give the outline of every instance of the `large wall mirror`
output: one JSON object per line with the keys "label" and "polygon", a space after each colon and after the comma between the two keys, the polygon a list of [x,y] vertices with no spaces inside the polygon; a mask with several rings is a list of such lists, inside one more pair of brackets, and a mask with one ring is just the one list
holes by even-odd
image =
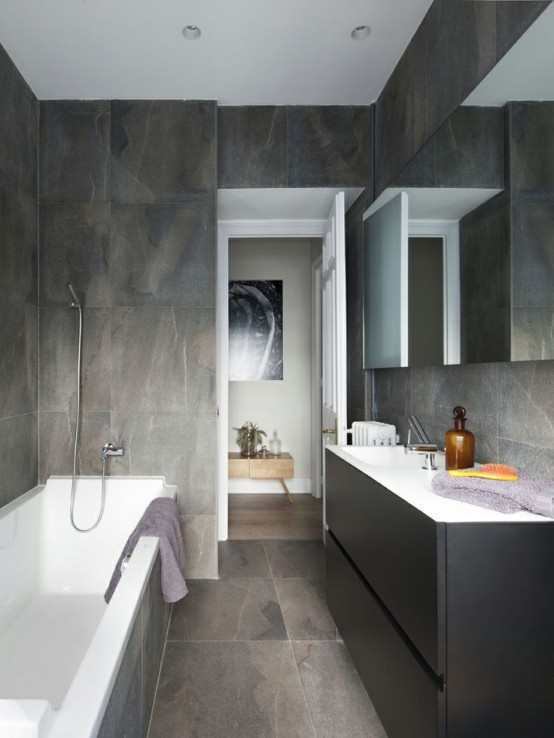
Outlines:
{"label": "large wall mirror", "polygon": [[[366,367],[435,364],[554,359],[554,73],[554,4],[547,8],[530,28],[410,163],[384,195],[386,200],[397,190],[426,192],[430,203],[434,203],[433,192],[441,194],[451,189],[454,201],[466,197],[468,191],[481,189],[486,195],[471,208],[458,213],[460,259],[459,294],[459,356],[443,347],[444,361],[437,360],[437,351],[412,360],[405,349],[401,359],[379,364],[367,357],[368,336],[366,331]],[[423,209],[418,216],[425,219],[427,215]],[[449,319],[445,311],[442,326]]]}

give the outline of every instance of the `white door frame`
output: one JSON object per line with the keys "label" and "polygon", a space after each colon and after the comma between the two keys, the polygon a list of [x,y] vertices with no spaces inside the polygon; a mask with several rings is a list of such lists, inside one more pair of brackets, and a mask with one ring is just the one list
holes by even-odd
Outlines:
{"label": "white door frame", "polygon": [[322,498],[322,456],[321,439],[322,421],[321,417],[322,399],[322,314],[321,294],[322,290],[322,254],[312,265],[311,288],[312,293],[311,316],[311,347],[312,365],[311,369],[312,385],[312,479],[312,495],[317,498]]}
{"label": "white door frame", "polygon": [[217,530],[218,540],[223,541],[228,539],[228,345],[228,321],[229,239],[237,238],[323,238],[326,231],[326,220],[221,220],[218,224],[216,299],[216,381],[217,403]]}

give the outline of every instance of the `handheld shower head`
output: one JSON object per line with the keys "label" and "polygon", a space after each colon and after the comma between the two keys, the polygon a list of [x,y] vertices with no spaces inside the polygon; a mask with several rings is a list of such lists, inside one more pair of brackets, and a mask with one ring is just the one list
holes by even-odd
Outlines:
{"label": "handheld shower head", "polygon": [[69,282],[68,281],[67,286],[73,299],[73,301],[71,305],[71,307],[76,308],[80,308],[81,306],[73,287],[71,283]]}

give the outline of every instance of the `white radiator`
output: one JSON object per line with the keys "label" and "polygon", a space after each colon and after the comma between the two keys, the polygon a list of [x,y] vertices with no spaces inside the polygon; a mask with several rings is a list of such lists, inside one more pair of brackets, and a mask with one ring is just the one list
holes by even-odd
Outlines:
{"label": "white radiator", "polygon": [[352,422],[352,444],[356,446],[387,446],[396,444],[396,429],[395,425],[371,421]]}

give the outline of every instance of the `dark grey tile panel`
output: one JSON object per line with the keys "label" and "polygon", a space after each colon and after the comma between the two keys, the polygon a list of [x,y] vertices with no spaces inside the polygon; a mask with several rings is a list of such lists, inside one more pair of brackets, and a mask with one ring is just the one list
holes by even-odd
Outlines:
{"label": "dark grey tile panel", "polygon": [[39,238],[39,261],[40,267],[39,296],[40,306],[67,306],[72,300],[66,284],[71,282],[82,305],[86,307],[110,307],[109,262],[109,232],[110,204],[94,203],[89,205],[73,205],[69,204],[49,205],[42,205],[40,209]]}
{"label": "dark grey tile panel", "polygon": [[377,378],[375,396],[376,403],[375,410],[380,414],[406,416],[409,414],[408,409],[408,385],[409,375],[407,370],[403,369],[383,369],[375,372],[375,377]]}
{"label": "dark grey tile panel", "polygon": [[168,639],[182,641],[256,641],[261,640],[280,641],[287,640],[287,632],[273,581],[269,579],[240,579],[198,580],[189,582],[189,593],[185,598],[174,605]]}
{"label": "dark grey tile panel", "polygon": [[142,687],[143,701],[143,725],[142,738],[146,738],[161,666],[170,614],[171,606],[163,602],[161,591],[161,566],[159,553],[148,583],[146,592],[141,605],[143,656],[143,683]]}
{"label": "dark grey tile panel", "polygon": [[292,646],[317,738],[388,738],[370,700],[358,674],[343,643],[319,642],[294,642]]}
{"label": "dark grey tile panel", "polygon": [[215,310],[211,308],[117,308],[112,311],[112,410],[118,412],[156,412],[211,411],[215,409]]}
{"label": "dark grey tile panel", "polygon": [[231,106],[218,108],[218,184],[219,188],[287,187],[287,108],[275,106]]}
{"label": "dark grey tile panel", "polygon": [[436,134],[435,187],[467,187],[504,188],[504,124],[502,108],[460,106],[452,113]]}
{"label": "dark grey tile panel", "polygon": [[264,546],[260,540],[228,540],[219,542],[218,547],[219,578],[272,578]]}
{"label": "dark grey tile panel", "polygon": [[527,307],[519,308],[512,308],[511,355],[511,361],[548,360],[554,359],[554,341],[552,327],[554,323],[554,307]]}
{"label": "dark grey tile panel", "polygon": [[[548,194],[521,196],[515,199],[513,210],[512,269],[512,305],[516,307],[554,307],[554,173],[552,179],[552,192]],[[554,114],[552,120],[552,129],[554,132]]]}
{"label": "dark grey tile panel", "polygon": [[0,44],[0,99],[2,103],[0,110],[0,168],[14,181],[31,193],[36,192],[38,145],[38,131],[39,105],[35,96],[2,46]]}
{"label": "dark grey tile panel", "polygon": [[[40,367],[39,386],[40,408],[43,411],[75,412],[77,397],[77,376],[79,319],[78,310],[67,307],[40,308]],[[111,351],[110,310],[102,308],[84,308],[83,314],[81,385],[81,407],[86,412],[110,412],[110,385]]]}
{"label": "dark grey tile panel", "polygon": [[554,102],[510,102],[507,107],[509,126],[510,172],[512,189],[516,191],[527,190],[554,193],[554,137],[552,133],[554,125]]}
{"label": "dark grey tile panel", "polygon": [[291,641],[331,641],[336,640],[336,626],[326,603],[326,591],[325,580],[319,579],[275,579],[274,583],[282,610],[288,634]]}
{"label": "dark grey tile panel", "polygon": [[37,204],[34,196],[0,170],[0,244],[0,295],[3,300],[16,300],[38,304],[37,283],[38,252],[37,245]]}
{"label": "dark grey tile panel", "polygon": [[143,735],[142,658],[142,618],[137,616],[116,680],[97,738],[138,738]]}
{"label": "dark grey tile panel", "polygon": [[115,457],[110,460],[111,474],[150,475],[163,475],[168,483],[178,485],[177,504],[182,515],[214,515],[216,498],[216,470],[214,461],[214,441],[216,430],[215,413],[194,413],[176,412],[172,413],[112,413],[111,439],[124,445],[125,453],[123,457]]}
{"label": "dark grey tile panel", "polygon": [[162,204],[146,205],[122,204],[112,206],[111,233],[111,298],[113,306],[171,306],[204,307],[215,305],[215,208],[213,204]]}
{"label": "dark grey tile panel", "polygon": [[22,303],[0,300],[0,417],[25,414],[37,411],[37,375],[38,311],[35,306]]}
{"label": "dark grey tile panel", "polygon": [[204,735],[213,738],[226,738],[230,736],[276,738],[281,735],[290,738],[315,738],[298,674],[289,643],[258,642],[245,643],[192,643],[168,642],[149,738],[197,738]]}
{"label": "dark grey tile panel", "polygon": [[347,338],[347,403],[349,407],[357,408],[363,412],[365,388],[363,368],[363,331],[364,319],[363,315],[364,269],[363,213],[367,210],[369,197],[368,193],[363,193],[347,212],[346,217],[346,284]]}
{"label": "dark grey tile panel", "polygon": [[209,101],[120,101],[111,102],[112,202],[154,202],[213,201],[217,184],[216,159],[216,103]]}
{"label": "dark grey tile panel", "polygon": [[423,24],[414,36],[388,80],[383,91],[377,100],[375,118],[375,196],[379,194],[392,183],[430,136],[426,126],[426,95],[425,62],[428,51],[428,40]]}
{"label": "dark grey tile panel", "polygon": [[554,449],[528,443],[508,440],[501,437],[499,440],[499,460],[516,468],[521,476],[546,479],[554,482]]}
{"label": "dark grey tile panel", "polygon": [[321,541],[264,540],[264,544],[273,578],[309,578],[316,579],[325,577],[324,545]]}
{"label": "dark grey tile panel", "polygon": [[364,187],[369,184],[371,167],[370,154],[370,108],[365,106],[293,106],[288,108],[288,186],[293,187],[310,187],[337,186]]}
{"label": "dark grey tile panel", "polygon": [[443,123],[496,63],[496,3],[480,2],[451,2],[447,0],[440,0],[432,5],[418,33],[422,32],[428,45],[425,57],[425,99],[426,139]]}
{"label": "dark grey tile panel", "polygon": [[463,364],[472,363],[499,362],[509,361],[511,357],[511,309],[506,307],[461,318],[461,360]]}
{"label": "dark grey tile panel", "polygon": [[3,455],[2,468],[2,474],[0,480],[0,506],[5,505],[38,484],[38,460],[37,456],[38,440],[38,423],[37,412],[0,419],[0,447]]}
{"label": "dark grey tile panel", "polygon": [[106,101],[82,101],[55,100],[40,102],[40,170],[39,193],[42,202],[87,203],[109,201],[110,195],[109,178],[110,174],[109,139],[110,104]]}
{"label": "dark grey tile panel", "polygon": [[511,297],[511,249],[510,206],[506,194],[501,194],[465,216],[460,223],[460,267],[461,315],[465,316],[488,312],[509,306]]}
{"label": "dark grey tile panel", "polygon": [[538,362],[514,362],[500,365],[498,395],[502,400],[499,405],[499,435],[502,439],[554,449],[554,395],[552,388],[554,363],[550,361],[540,361]]}
{"label": "dark grey tile panel", "polygon": [[401,172],[401,173],[394,178],[392,185],[398,187],[435,187],[436,163],[436,156],[437,134],[430,138],[428,142],[423,145]]}

